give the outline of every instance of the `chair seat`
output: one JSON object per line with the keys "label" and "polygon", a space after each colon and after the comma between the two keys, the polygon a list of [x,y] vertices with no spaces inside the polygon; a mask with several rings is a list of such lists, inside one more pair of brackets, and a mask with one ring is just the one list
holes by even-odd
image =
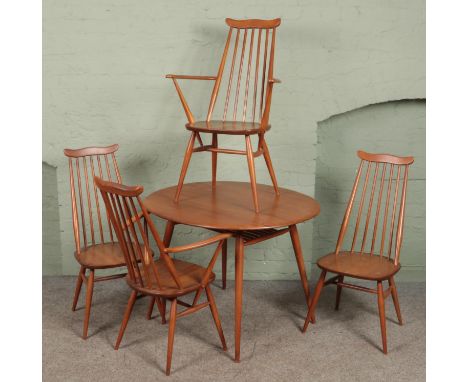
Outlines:
{"label": "chair seat", "polygon": [[[120,267],[126,265],[124,255],[120,247],[118,241],[114,243],[108,243],[92,245],[86,248],[82,248],[79,254],[75,253],[76,258],[79,263],[87,268],[94,269],[100,269]],[[144,249],[144,245],[140,244],[143,252]]]}
{"label": "chair seat", "polygon": [[370,280],[384,280],[394,275],[400,268],[400,264],[396,265],[387,258],[376,255],[371,255],[367,253],[359,254],[361,253],[343,251],[336,255],[333,253],[327,255],[319,259],[317,264],[320,268],[330,272],[352,277]]}
{"label": "chair seat", "polygon": [[[193,123],[187,123],[185,127],[189,130],[199,132],[212,133],[234,135],[246,135],[257,134],[261,131],[260,127],[260,123],[249,122],[235,121],[225,121],[215,120],[213,121],[197,121]],[[271,128],[271,125],[267,125],[265,132]]]}
{"label": "chair seat", "polygon": [[[149,275],[154,288],[144,288],[139,285],[132,282],[129,276],[127,276],[127,281],[128,285],[144,294],[165,297],[177,297],[194,291],[200,287],[202,279],[207,269],[194,263],[187,262],[180,260],[173,259],[173,262],[180,280],[182,287],[180,290],[178,287],[167,268],[165,260],[159,260],[155,261],[158,276],[161,283],[161,288],[158,288],[156,280],[152,271]],[[144,280],[144,285],[149,285],[146,281],[146,276],[140,263],[140,270],[142,277]],[[215,280],[215,274],[211,272],[208,282],[209,283]]]}

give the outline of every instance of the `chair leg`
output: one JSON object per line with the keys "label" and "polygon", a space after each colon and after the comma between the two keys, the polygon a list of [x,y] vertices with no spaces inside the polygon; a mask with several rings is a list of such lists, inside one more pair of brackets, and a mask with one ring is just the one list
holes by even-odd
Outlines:
{"label": "chair leg", "polygon": [[127,305],[121,325],[116,343],[114,347],[115,350],[118,350],[122,339],[129,320],[131,313],[137,297],[137,291],[133,290],[132,291],[128,301]]}
{"label": "chair leg", "polygon": [[190,138],[187,146],[183,163],[181,171],[177,188],[175,198],[174,197],[175,202],[178,202],[184,181],[190,161],[196,136],[196,132],[192,132],[192,134]]}
{"label": "chair leg", "polygon": [[156,303],[161,317],[161,322],[163,325],[166,324],[165,313],[165,301],[163,301],[158,297],[152,297],[150,302],[146,316],[146,319],[149,320],[151,319],[155,303]]}
{"label": "chair leg", "polygon": [[167,358],[166,369],[166,375],[168,376],[170,375],[172,356],[173,350],[173,346],[175,330],[176,323],[177,305],[177,299],[172,299],[171,302],[170,316],[168,336]]}
{"label": "chair leg", "polygon": [[277,195],[280,195],[276,177],[272,163],[267,144],[264,138],[260,138],[262,139],[263,155],[270,175],[275,191]]}
{"label": "chair leg", "polygon": [[226,239],[223,243],[222,248],[222,289],[226,289],[227,268],[227,242]]}
{"label": "chair leg", "polygon": [[214,297],[208,284],[205,289],[205,290],[213,318],[220,338],[223,350],[226,351],[227,349],[226,343],[218,313],[217,307],[216,306]]}
{"label": "chair leg", "polygon": [[[213,189],[216,188],[216,184],[217,166],[217,154],[216,152],[212,152],[212,187]],[[213,148],[217,148],[218,146],[218,141],[217,134],[212,134],[212,144]]]}
{"label": "chair leg", "polygon": [[162,319],[162,323],[163,325],[166,324],[166,300],[165,298],[161,298],[160,300],[161,308],[160,312]]}
{"label": "chair leg", "polygon": [[251,185],[254,205],[255,211],[257,214],[259,212],[258,199],[257,193],[256,178],[255,170],[253,153],[252,148],[250,137],[248,134],[245,138],[246,140],[246,150],[249,170]]}
{"label": "chair leg", "polygon": [[86,271],[86,267],[85,269],[82,265],[79,272],[79,273],[77,277],[76,285],[73,302],[72,308],[72,312],[76,310],[76,306],[78,301],[81,290],[82,285],[83,281],[82,275],[84,275]]}
{"label": "chair leg", "polygon": [[[342,290],[342,286],[338,285],[337,286],[336,297],[335,310],[338,310],[339,308],[340,301],[341,297]],[[338,282],[342,283],[344,280],[344,276],[339,276],[338,281]]]}
{"label": "chair leg", "polygon": [[95,270],[91,269],[90,274],[87,281],[86,300],[85,315],[84,321],[83,334],[82,338],[87,339],[88,330],[90,315],[92,301],[94,282],[94,271]]}
{"label": "chair leg", "polygon": [[378,299],[378,303],[380,320],[381,332],[383,348],[383,353],[387,355],[387,348],[386,327],[385,305],[385,299],[383,290],[383,286],[381,281],[377,281]]}
{"label": "chair leg", "polygon": [[321,291],[324,285],[325,279],[327,272],[328,271],[322,270],[319,280],[314,291],[314,294],[311,302],[309,308],[305,322],[303,327],[302,332],[305,333],[309,324],[310,321],[312,320],[313,323],[315,323],[315,309],[320,296]]}
{"label": "chair leg", "polygon": [[151,297],[150,303],[148,307],[148,310],[146,315],[146,319],[149,320],[151,319],[153,310],[154,309],[154,305],[156,301],[156,297]]}
{"label": "chair leg", "polygon": [[399,302],[398,295],[394,279],[392,276],[389,280],[389,284],[391,288],[391,292],[394,305],[398,319],[400,325],[403,325],[402,315],[401,314]]}

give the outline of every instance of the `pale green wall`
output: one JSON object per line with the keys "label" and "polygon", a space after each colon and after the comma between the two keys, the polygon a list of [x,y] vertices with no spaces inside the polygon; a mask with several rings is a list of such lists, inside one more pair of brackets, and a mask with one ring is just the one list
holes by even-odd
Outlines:
{"label": "pale green wall", "polygon": [[[271,114],[272,130],[269,134],[270,149],[280,185],[312,195],[315,191],[317,147],[317,123],[332,116],[371,104],[393,100],[425,97],[425,2],[420,0],[383,2],[375,0],[303,1],[291,0],[233,1],[75,0],[44,0],[44,98],[43,161],[57,168],[57,181],[63,274],[75,273],[78,269],[74,259],[67,165],[62,148],[119,143],[121,147],[118,157],[126,183],[141,183],[149,191],[176,184],[188,134],[183,127],[185,118],[171,82],[163,78],[165,73],[215,74],[227,31],[223,18],[265,18],[282,17],[283,22],[278,31],[275,75],[284,82],[275,88]],[[245,268],[246,278],[297,278],[297,271],[289,241],[286,237],[255,248],[249,248]],[[199,116],[205,115],[210,89],[204,83],[182,83],[194,113]],[[248,180],[244,157],[224,156],[219,161],[219,179]],[[200,154],[193,157],[187,181],[209,179],[210,163],[208,156]],[[305,258],[308,268],[312,266],[313,236],[311,222],[300,227]],[[200,232],[185,228],[177,232],[175,244],[199,238]],[[258,177],[260,182],[270,182],[264,164],[258,160]],[[239,140],[227,139],[223,143],[238,146]]]}
{"label": "pale green wall", "polygon": [[43,162],[42,165],[42,250],[42,271],[44,275],[54,275],[62,273],[62,259],[60,237],[60,227],[57,184],[56,168],[53,167]]}

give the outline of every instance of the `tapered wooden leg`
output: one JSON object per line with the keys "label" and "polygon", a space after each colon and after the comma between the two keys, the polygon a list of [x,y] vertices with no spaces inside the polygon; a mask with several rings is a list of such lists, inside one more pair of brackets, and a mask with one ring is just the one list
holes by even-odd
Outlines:
{"label": "tapered wooden leg", "polygon": [[394,279],[392,276],[389,280],[390,287],[392,288],[391,291],[393,301],[396,312],[398,319],[400,325],[403,325],[403,322],[401,313],[400,308],[397,291]]}
{"label": "tapered wooden leg", "polygon": [[377,281],[378,299],[378,303],[380,320],[381,332],[383,349],[383,353],[387,355],[387,347],[386,326],[385,305],[385,299],[383,290],[383,286],[381,281]]}
{"label": "tapered wooden leg", "polygon": [[222,289],[226,289],[227,269],[227,241],[226,239],[223,243],[222,248]]}
{"label": "tapered wooden leg", "polygon": [[305,333],[309,324],[310,321],[312,320],[313,323],[315,323],[315,309],[317,304],[323,287],[325,282],[325,278],[328,271],[322,270],[319,280],[315,288],[312,300],[312,302],[310,303],[306,319],[303,327],[302,332]]}
{"label": "tapered wooden leg", "polygon": [[152,314],[156,300],[156,297],[151,297],[150,300],[150,304],[149,304],[147,313],[146,318],[148,320],[150,320],[152,316]]}
{"label": "tapered wooden leg", "polygon": [[267,145],[265,140],[264,138],[262,139],[263,155],[269,172],[276,194],[280,195],[276,177]]}
{"label": "tapered wooden leg", "polygon": [[166,371],[166,375],[169,376],[170,374],[172,357],[173,349],[174,338],[176,322],[177,304],[177,299],[172,299],[171,302],[170,316],[168,336],[167,356]]}
{"label": "tapered wooden leg", "polygon": [[175,223],[171,221],[167,221],[166,224],[164,236],[163,240],[164,244],[165,247],[169,247],[171,242],[175,225]]}
{"label": "tapered wooden leg", "polygon": [[166,300],[165,298],[161,298],[161,307],[160,312],[162,319],[162,324],[166,324]]}
{"label": "tapered wooden leg", "polygon": [[79,272],[79,273],[77,277],[76,285],[73,302],[72,308],[72,312],[76,310],[76,307],[79,297],[83,281],[82,275],[84,275],[86,271],[86,267],[85,269],[82,265]]}
{"label": "tapered wooden leg", "polygon": [[222,328],[217,309],[215,302],[215,300],[210,288],[208,284],[205,289],[205,290],[209,304],[210,302],[210,307],[213,318],[220,338],[223,350],[226,352],[227,348]]}
{"label": "tapered wooden leg", "polygon": [[243,241],[241,237],[236,237],[235,260],[235,362],[240,362],[240,352],[241,330],[242,308],[243,280],[244,252],[244,245]]}
{"label": "tapered wooden leg", "polygon": [[296,225],[289,226],[289,231],[292,242],[293,247],[295,254],[297,264],[300,275],[303,288],[305,294],[306,300],[307,305],[309,305],[310,295],[309,287],[308,283],[302,251],[298,231]]}
{"label": "tapered wooden leg", "polygon": [[253,199],[255,211],[257,214],[259,211],[258,198],[257,193],[256,178],[254,162],[254,158],[252,148],[250,137],[248,135],[245,137],[246,141],[246,148],[248,164],[251,184]]}
{"label": "tapered wooden leg", "polygon": [[114,347],[115,350],[118,350],[122,339],[129,320],[131,313],[137,297],[137,292],[134,290],[132,290],[131,294],[128,301],[127,305],[121,325],[116,343]]}
{"label": "tapered wooden leg", "polygon": [[187,146],[183,163],[181,171],[177,188],[175,198],[174,197],[175,202],[178,202],[182,188],[183,184],[187,171],[190,161],[193,150],[196,134],[197,133],[193,132],[190,138]]}
{"label": "tapered wooden leg", "polygon": [[87,339],[88,330],[90,315],[92,300],[93,291],[94,283],[94,270],[90,270],[90,274],[87,280],[86,301],[85,314],[83,332],[83,339]]}
{"label": "tapered wooden leg", "polygon": [[[340,301],[342,290],[342,286],[338,285],[337,284],[336,297],[335,310],[338,310],[339,308]],[[338,282],[342,283],[344,279],[344,276],[340,276],[339,275]]]}
{"label": "tapered wooden leg", "polygon": [[[212,152],[212,188],[215,188],[216,186],[217,165],[217,154],[216,152]],[[218,141],[217,134],[212,134],[212,144],[213,148],[217,148],[218,146]]]}

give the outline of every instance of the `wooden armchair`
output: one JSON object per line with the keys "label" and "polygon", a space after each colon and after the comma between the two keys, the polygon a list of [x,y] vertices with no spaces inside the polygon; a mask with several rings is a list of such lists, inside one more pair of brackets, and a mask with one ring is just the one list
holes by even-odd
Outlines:
{"label": "wooden armchair", "polygon": [[[265,133],[270,129],[269,118],[273,88],[274,83],[280,83],[273,75],[276,29],[281,24],[281,19],[267,20],[235,20],[227,18],[226,22],[229,27],[229,32],[219,68],[216,76],[194,76],[169,74],[165,77],[172,79],[188,120],[186,127],[191,133],[183,162],[175,198],[176,203],[180,196],[192,153],[205,151],[212,152],[212,185],[216,188],[217,157],[218,153],[246,155],[249,169],[253,200],[255,211],[259,212],[259,207],[257,195],[254,158],[263,155],[276,193],[279,195],[277,182],[265,137]],[[180,87],[177,80],[197,80],[214,81],[213,88],[206,119],[198,121],[194,118]],[[243,135],[245,138],[246,150],[236,150],[218,147],[218,135]],[[211,120],[219,93],[226,94],[224,104],[220,106],[221,119]],[[211,144],[203,144],[201,133],[211,134]],[[258,142],[257,151],[253,151],[251,139],[252,134],[258,136]],[[227,76],[223,76],[227,61],[231,62],[229,71]],[[199,143],[199,147],[194,147],[196,139]]]}
{"label": "wooden armchair", "polygon": [[[163,300],[162,314],[165,315],[165,300],[171,300],[167,353],[166,374],[170,373],[176,320],[209,306],[220,338],[223,350],[227,350],[224,336],[214,298],[209,285],[215,280],[215,275],[212,271],[218,256],[225,241],[231,234],[220,234],[205,240],[178,247],[166,247],[140,198],[144,188],[140,186],[129,187],[116,183],[108,182],[96,177],[95,181],[102,194],[108,214],[116,233],[122,251],[124,255],[128,271],[127,282],[132,290],[127,306],[116,343],[114,349],[118,349],[138,294],[155,298],[157,302]],[[174,254],[203,247],[217,243],[214,254],[206,268],[195,264],[170,258]],[[149,242],[149,231],[153,237],[159,250],[160,256],[158,260],[154,260]],[[191,304],[179,299],[191,293],[195,294]],[[207,302],[199,302],[202,291],[206,292]],[[184,306],[184,310],[177,312],[177,305]],[[142,246],[134,244],[139,242],[143,242]]]}
{"label": "wooden armchair", "polygon": [[[358,155],[361,160],[339,234],[335,251],[319,259],[317,265],[322,271],[309,307],[303,330],[305,332],[311,319],[315,323],[315,309],[323,286],[332,284],[337,286],[335,309],[338,310],[342,287],[377,294],[383,349],[383,353],[387,353],[386,321],[385,310],[385,298],[391,294],[399,323],[403,324],[394,277],[400,269],[400,255],[402,243],[409,166],[414,162],[414,157],[401,157],[385,154],[371,154],[358,150]],[[357,198],[357,194],[360,194],[358,207],[352,239],[348,250],[342,249],[347,231],[351,218],[354,203]],[[362,286],[343,282],[345,277],[377,282],[377,289],[373,289]],[[337,275],[328,280],[324,280],[329,272]],[[384,291],[383,281],[388,281],[389,287]],[[373,227],[372,232],[369,227],[373,221]],[[361,216],[365,219],[361,226]],[[370,245],[365,245],[370,238]]]}

